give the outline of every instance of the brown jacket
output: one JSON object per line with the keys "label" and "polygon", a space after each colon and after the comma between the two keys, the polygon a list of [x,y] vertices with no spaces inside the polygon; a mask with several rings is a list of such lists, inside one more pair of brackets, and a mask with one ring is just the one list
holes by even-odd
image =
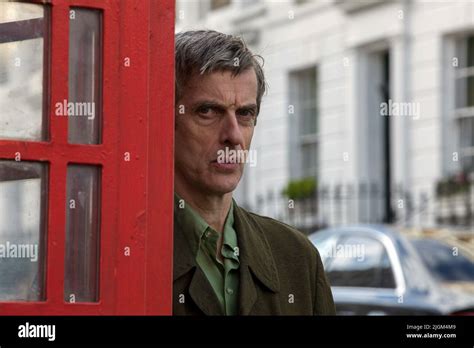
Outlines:
{"label": "brown jacket", "polygon": [[[335,315],[335,308],[331,291],[323,267],[319,253],[309,240],[301,233],[293,228],[276,220],[251,213],[239,207],[234,203],[234,226],[237,235],[239,248],[240,270],[239,315]],[[203,272],[198,266],[179,223],[175,217],[174,238],[174,254],[173,315],[223,315],[214,291]]]}

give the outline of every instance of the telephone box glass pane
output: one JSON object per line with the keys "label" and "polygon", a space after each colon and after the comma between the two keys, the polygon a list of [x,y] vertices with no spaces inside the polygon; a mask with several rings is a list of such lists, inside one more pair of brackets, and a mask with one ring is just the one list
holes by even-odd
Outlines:
{"label": "telephone box glass pane", "polygon": [[85,165],[69,165],[67,173],[66,228],[65,280],[64,296],[66,302],[98,302],[99,284],[99,249],[100,235],[99,231],[100,217],[100,167]]}
{"label": "telephone box glass pane", "polygon": [[45,234],[47,202],[47,166],[41,163],[4,160],[0,160],[0,301],[44,301],[45,259]]}
{"label": "telephone box glass pane", "polygon": [[47,84],[45,80],[45,68],[44,49],[48,31],[47,8],[41,5],[6,1],[0,1],[0,139],[10,139],[34,141],[46,140],[47,134]]}
{"label": "telephone box glass pane", "polygon": [[102,81],[101,77],[102,57],[102,31],[101,27],[102,13],[98,10],[71,8],[70,12],[69,51],[69,101],[66,106],[68,114],[69,126],[68,139],[70,143],[83,144],[101,144],[101,115]]}

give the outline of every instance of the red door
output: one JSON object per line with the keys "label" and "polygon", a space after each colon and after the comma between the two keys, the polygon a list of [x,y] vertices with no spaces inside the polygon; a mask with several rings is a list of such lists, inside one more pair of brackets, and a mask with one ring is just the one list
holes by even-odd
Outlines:
{"label": "red door", "polygon": [[105,314],[171,314],[172,280],[172,238],[174,91],[174,1],[132,0],[53,0],[22,2],[0,2],[0,314],[18,315]]}

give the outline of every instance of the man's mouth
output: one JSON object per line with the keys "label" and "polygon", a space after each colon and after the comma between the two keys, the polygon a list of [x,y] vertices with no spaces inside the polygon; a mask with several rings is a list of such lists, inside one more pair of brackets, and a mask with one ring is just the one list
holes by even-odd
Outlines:
{"label": "man's mouth", "polygon": [[211,165],[215,168],[219,170],[229,172],[229,171],[233,171],[239,167],[239,164],[235,162],[227,161],[221,162],[216,159],[211,162]]}
{"label": "man's mouth", "polygon": [[226,160],[222,161],[218,161],[216,158],[215,160],[211,161],[211,163],[226,164],[237,164],[237,162],[236,161]]}

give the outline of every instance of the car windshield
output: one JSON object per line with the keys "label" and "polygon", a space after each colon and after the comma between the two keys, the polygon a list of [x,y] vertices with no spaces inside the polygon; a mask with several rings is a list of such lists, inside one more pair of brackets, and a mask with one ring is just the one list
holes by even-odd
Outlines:
{"label": "car windshield", "polygon": [[451,246],[435,240],[425,239],[418,239],[412,241],[421,258],[428,270],[432,272],[437,279],[443,282],[466,281],[474,281],[474,263]]}

